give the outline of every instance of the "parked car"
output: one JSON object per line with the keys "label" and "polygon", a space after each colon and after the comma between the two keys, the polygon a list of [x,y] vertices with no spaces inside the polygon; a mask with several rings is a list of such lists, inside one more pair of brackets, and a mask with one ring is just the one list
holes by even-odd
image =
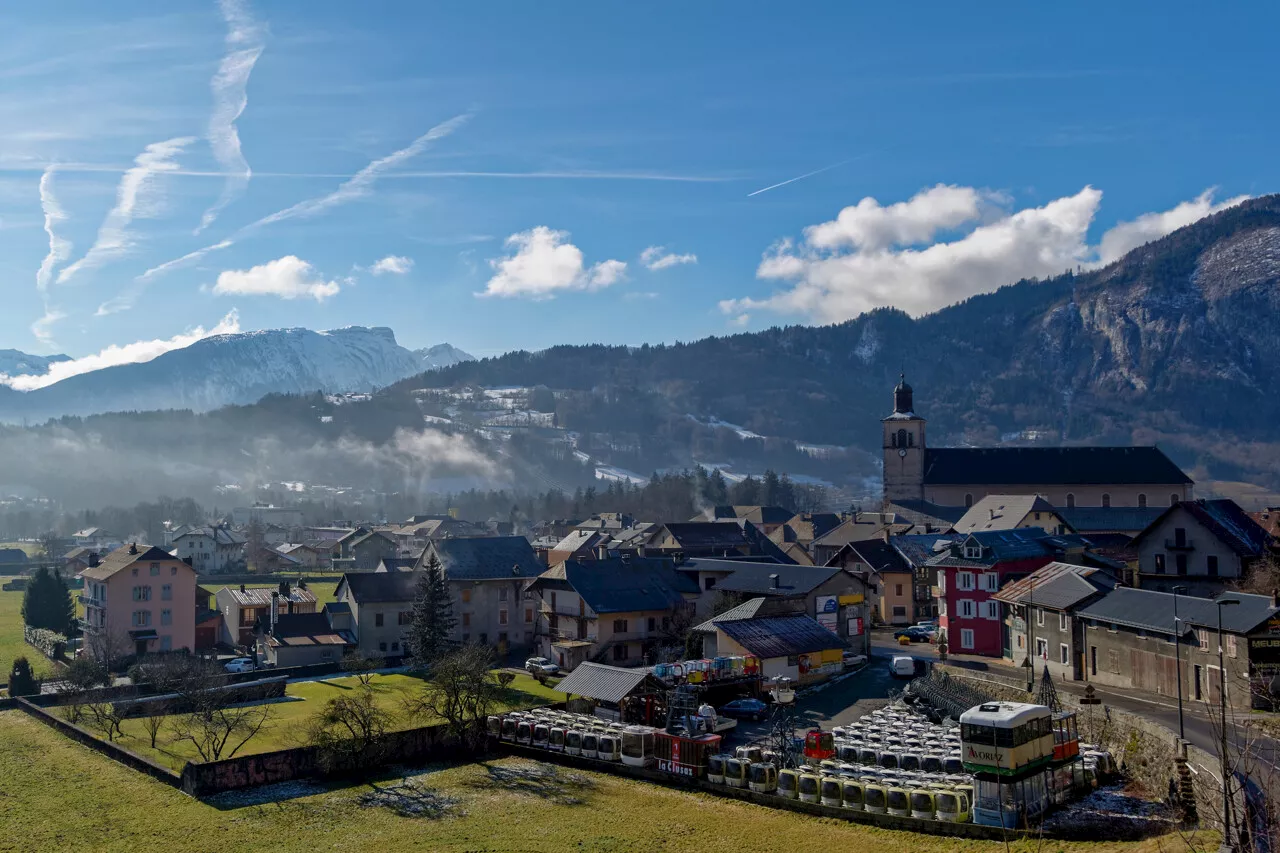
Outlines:
{"label": "parked car", "polygon": [[229,673],[241,673],[254,671],[255,667],[253,659],[248,657],[240,657],[227,662],[224,666],[225,671]]}
{"label": "parked car", "polygon": [[851,649],[847,649],[842,651],[842,663],[846,666],[856,666],[866,662],[866,655],[860,652]]}
{"label": "parked car", "polygon": [[723,716],[758,721],[764,720],[768,716],[769,708],[767,704],[760,700],[752,698],[741,698],[729,702],[720,708],[718,713]]}
{"label": "parked car", "polygon": [[900,641],[905,638],[912,642],[931,642],[933,635],[931,632],[919,626],[911,626],[895,632],[894,639]]}
{"label": "parked car", "polygon": [[545,657],[535,657],[526,660],[525,665],[525,669],[532,674],[552,676],[559,674],[560,670],[559,666]]}
{"label": "parked car", "polygon": [[890,674],[896,678],[914,678],[916,669],[916,663],[914,658],[909,656],[896,655],[892,657],[890,665]]}

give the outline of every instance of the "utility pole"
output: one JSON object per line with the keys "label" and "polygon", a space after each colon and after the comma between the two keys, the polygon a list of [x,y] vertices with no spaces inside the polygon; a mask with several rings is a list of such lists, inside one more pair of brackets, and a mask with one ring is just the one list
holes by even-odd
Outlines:
{"label": "utility pole", "polygon": [[1174,636],[1176,663],[1176,675],[1178,707],[1179,739],[1185,743],[1185,736],[1180,648],[1182,641],[1182,631],[1178,611],[1178,594],[1187,592],[1187,586],[1173,586],[1172,589],[1173,597]]}
{"label": "utility pole", "polygon": [[1236,605],[1240,603],[1238,599],[1217,599],[1217,611],[1218,655],[1220,686],[1221,741],[1219,746],[1223,791],[1223,817],[1222,842],[1218,853],[1235,853],[1235,845],[1232,837],[1233,823],[1231,816],[1230,778],[1228,755],[1228,723],[1226,709],[1226,685],[1224,661],[1222,617],[1222,610],[1224,606]]}

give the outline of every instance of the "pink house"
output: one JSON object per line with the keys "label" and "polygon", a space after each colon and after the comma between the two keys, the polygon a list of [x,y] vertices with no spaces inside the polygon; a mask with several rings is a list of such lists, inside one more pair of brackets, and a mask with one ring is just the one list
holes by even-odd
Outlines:
{"label": "pink house", "polygon": [[85,583],[80,599],[86,611],[82,624],[88,654],[113,664],[128,656],[185,649],[194,651],[197,577],[191,566],[160,548],[131,544],[117,549],[80,573]]}

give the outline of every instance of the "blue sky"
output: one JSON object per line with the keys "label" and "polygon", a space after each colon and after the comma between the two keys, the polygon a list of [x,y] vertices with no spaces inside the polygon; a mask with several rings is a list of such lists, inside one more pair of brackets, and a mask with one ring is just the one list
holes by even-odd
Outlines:
{"label": "blue sky", "polygon": [[9,4],[0,14],[0,311],[0,347],[81,356],[134,344],[115,360],[138,359],[213,330],[387,324],[410,347],[448,341],[479,355],[565,343],[671,341],[797,322],[833,322],[885,303],[919,314],[1021,277],[1097,263],[1241,197],[1276,190],[1280,131],[1272,39],[1280,24],[1275,5],[1131,4],[706,4],[142,3]]}

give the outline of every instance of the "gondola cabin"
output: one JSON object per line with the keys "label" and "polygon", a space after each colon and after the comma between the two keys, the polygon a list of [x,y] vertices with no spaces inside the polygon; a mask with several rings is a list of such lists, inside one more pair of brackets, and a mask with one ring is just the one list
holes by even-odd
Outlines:
{"label": "gondola cabin", "polygon": [[997,702],[974,706],[960,716],[963,767],[970,773],[1017,777],[1030,769],[1049,764],[1054,757],[1053,713],[1045,706],[1022,703]]}
{"label": "gondola cabin", "polygon": [[833,736],[831,732],[819,730],[814,730],[806,733],[803,754],[809,763],[816,764],[823,760],[832,759],[837,755]]}
{"label": "gondola cabin", "polygon": [[621,758],[623,763],[629,766],[642,767],[652,766],[655,762],[654,753],[654,742],[656,729],[646,726],[628,726],[621,732]]}
{"label": "gondola cabin", "polygon": [[1053,755],[1055,763],[1068,761],[1079,755],[1079,744],[1075,712],[1063,712],[1053,715]]}
{"label": "gondola cabin", "polygon": [[658,770],[680,776],[700,779],[706,775],[709,757],[721,751],[722,737],[718,735],[705,733],[692,736],[661,731],[656,731],[654,738],[654,752]]}

